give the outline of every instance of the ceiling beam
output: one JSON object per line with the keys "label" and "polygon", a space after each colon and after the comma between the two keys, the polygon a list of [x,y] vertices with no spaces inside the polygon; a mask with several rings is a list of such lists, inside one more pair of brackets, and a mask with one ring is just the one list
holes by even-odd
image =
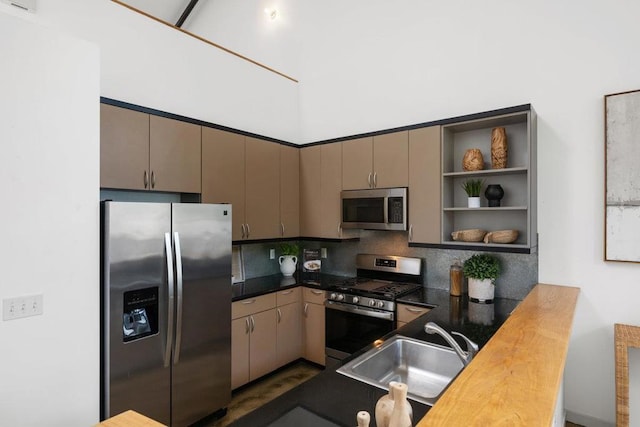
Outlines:
{"label": "ceiling beam", "polygon": [[189,4],[187,6],[178,20],[175,25],[176,27],[181,28],[184,23],[189,16],[199,0],[190,0]]}

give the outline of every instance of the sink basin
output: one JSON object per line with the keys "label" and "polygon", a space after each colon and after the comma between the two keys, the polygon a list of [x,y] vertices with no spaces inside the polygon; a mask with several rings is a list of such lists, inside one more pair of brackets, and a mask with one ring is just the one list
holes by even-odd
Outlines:
{"label": "sink basin", "polygon": [[435,344],[406,337],[400,335],[396,335],[377,347],[370,350],[339,368],[337,372],[352,378],[383,389],[388,390],[390,381],[404,382],[408,387],[408,398],[432,406],[448,385],[464,367],[461,360],[452,349]]}

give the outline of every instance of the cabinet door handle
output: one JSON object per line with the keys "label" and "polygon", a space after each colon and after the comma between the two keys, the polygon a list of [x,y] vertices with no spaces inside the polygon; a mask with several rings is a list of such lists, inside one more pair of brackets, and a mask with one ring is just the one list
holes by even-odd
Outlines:
{"label": "cabinet door handle", "polygon": [[255,321],[253,317],[254,316],[250,316],[250,322],[251,326],[250,331],[253,333],[255,329]]}
{"label": "cabinet door handle", "polygon": [[376,188],[377,186],[377,172],[374,172],[373,177],[373,188]]}
{"label": "cabinet door handle", "polygon": [[246,305],[255,303],[256,301],[255,299],[251,299],[249,300],[245,300],[241,301],[241,303]]}
{"label": "cabinet door handle", "polygon": [[313,290],[311,290],[312,293],[316,295],[320,295],[323,294],[323,291]]}
{"label": "cabinet door handle", "polygon": [[288,290],[286,291],[282,291],[281,294],[283,295],[287,295],[293,293],[293,290]]}
{"label": "cabinet door handle", "polygon": [[372,174],[373,173],[369,172],[368,177],[368,187],[371,188],[372,188]]}
{"label": "cabinet door handle", "polygon": [[277,323],[280,323],[281,322],[282,314],[280,309],[278,307],[277,312]]}
{"label": "cabinet door handle", "polygon": [[151,187],[152,189],[155,188],[155,173],[153,170],[151,173]]}
{"label": "cabinet door handle", "polygon": [[408,240],[411,242],[413,240],[412,231],[413,226],[414,225],[410,224],[408,235]]}
{"label": "cabinet door handle", "polygon": [[285,228],[284,223],[281,222],[281,236],[284,236],[285,232]]}
{"label": "cabinet door handle", "polygon": [[249,238],[250,234],[250,228],[248,223],[244,225],[246,225],[246,237]]}
{"label": "cabinet door handle", "polygon": [[148,175],[148,173],[145,169],[143,176],[143,178],[144,188],[147,189],[149,184]]}
{"label": "cabinet door handle", "polygon": [[405,307],[406,310],[412,313],[421,313],[426,311],[423,309],[413,308],[409,307]]}
{"label": "cabinet door handle", "polygon": [[341,237],[342,233],[342,229],[341,224],[338,224],[337,231],[337,236],[340,237]]}
{"label": "cabinet door handle", "polygon": [[245,333],[248,334],[249,334],[250,330],[250,322],[248,316],[245,320],[246,327],[245,328]]}
{"label": "cabinet door handle", "polygon": [[305,303],[303,311],[305,317],[308,317],[308,303]]}
{"label": "cabinet door handle", "polygon": [[246,234],[245,231],[245,225],[243,224],[241,224],[241,238],[244,239]]}

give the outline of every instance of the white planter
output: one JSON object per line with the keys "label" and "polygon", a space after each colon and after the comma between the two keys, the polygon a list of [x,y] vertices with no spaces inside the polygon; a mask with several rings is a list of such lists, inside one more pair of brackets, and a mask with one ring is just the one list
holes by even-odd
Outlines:
{"label": "white planter", "polygon": [[280,270],[284,276],[291,276],[296,272],[297,256],[285,255],[287,256],[280,256],[279,258]]}
{"label": "white planter", "polygon": [[468,197],[468,207],[471,208],[479,208],[480,206],[480,197]]}
{"label": "white planter", "polygon": [[495,289],[495,285],[491,279],[485,279],[481,280],[473,278],[468,278],[468,288],[469,298],[476,300],[480,302],[486,302],[490,301],[494,299]]}

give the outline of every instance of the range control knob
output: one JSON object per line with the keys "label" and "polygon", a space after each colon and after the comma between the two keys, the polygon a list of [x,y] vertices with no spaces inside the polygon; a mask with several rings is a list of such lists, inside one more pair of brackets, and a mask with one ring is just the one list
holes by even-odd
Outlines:
{"label": "range control knob", "polygon": [[357,304],[359,302],[359,298],[356,296],[354,296],[352,300],[354,304]]}
{"label": "range control knob", "polygon": [[383,302],[385,301],[379,301],[378,300],[377,305],[380,308],[384,308],[385,303]]}
{"label": "range control knob", "polygon": [[329,297],[329,299],[334,300],[338,297],[337,296],[336,293],[331,293]]}
{"label": "range control knob", "polygon": [[369,305],[372,307],[374,307],[376,305],[376,301],[372,299],[369,301]]}
{"label": "range control knob", "polygon": [[344,295],[342,294],[338,294],[337,296],[337,300],[340,301],[344,300]]}

